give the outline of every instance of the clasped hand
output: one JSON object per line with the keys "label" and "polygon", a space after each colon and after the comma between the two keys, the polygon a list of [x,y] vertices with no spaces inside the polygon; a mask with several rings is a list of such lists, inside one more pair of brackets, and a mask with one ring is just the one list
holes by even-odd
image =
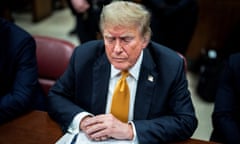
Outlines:
{"label": "clasped hand", "polygon": [[88,116],[83,119],[80,124],[80,129],[92,140],[99,141],[106,140],[110,138],[125,140],[132,140],[133,138],[133,132],[131,124],[127,123],[125,123],[119,120],[111,114],[103,114],[92,117]]}

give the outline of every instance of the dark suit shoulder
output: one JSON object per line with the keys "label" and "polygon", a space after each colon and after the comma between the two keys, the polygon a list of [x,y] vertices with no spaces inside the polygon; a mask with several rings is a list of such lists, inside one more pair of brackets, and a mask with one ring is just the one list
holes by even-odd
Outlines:
{"label": "dark suit shoulder", "polygon": [[154,59],[157,60],[161,59],[161,60],[163,59],[167,61],[182,61],[182,59],[177,53],[177,52],[163,45],[159,44],[155,42],[150,42],[148,46],[147,45],[147,50],[148,48],[150,52]]}
{"label": "dark suit shoulder", "polygon": [[[145,61],[143,61],[146,67],[151,68],[156,68],[156,71],[165,75],[175,75],[180,71],[184,71],[185,69],[185,65],[184,61],[176,52],[169,48],[154,42],[150,42],[146,49],[145,50],[143,60]],[[164,68],[164,72],[163,70]]]}
{"label": "dark suit shoulder", "polygon": [[7,36],[11,38],[9,39],[22,39],[32,37],[29,33],[17,25],[13,23],[3,19],[0,19],[0,26],[1,36],[4,32],[4,34],[10,34],[8,35],[4,35],[5,37]]}
{"label": "dark suit shoulder", "polygon": [[234,53],[236,54],[232,54],[229,58],[229,63],[236,65],[238,65],[239,68],[240,66],[240,53]]}
{"label": "dark suit shoulder", "polygon": [[17,52],[18,49],[20,49],[25,46],[22,45],[33,45],[33,48],[35,48],[35,42],[33,38],[30,34],[20,27],[11,22],[7,21],[3,19],[0,19],[0,33],[1,33],[0,37],[2,41],[1,47],[5,48],[9,48],[9,50],[13,49],[12,53],[13,51]]}
{"label": "dark suit shoulder", "polygon": [[74,59],[74,61],[80,65],[92,64],[93,63],[98,59],[104,55],[105,55],[105,53],[104,42],[101,40],[93,40],[95,41],[90,41],[83,44],[77,47],[76,48],[73,54],[72,59]]}
{"label": "dark suit shoulder", "polygon": [[[235,82],[236,81],[239,81],[240,79],[239,70],[240,72],[240,53],[238,53],[230,55],[228,62],[228,67],[226,68],[230,69],[231,72],[234,77]],[[240,83],[239,84],[240,86]]]}
{"label": "dark suit shoulder", "polygon": [[104,43],[102,40],[93,40],[95,41],[91,41],[84,43],[76,48],[75,50],[77,54],[83,55],[84,57],[86,56],[87,58],[87,56],[91,57],[94,56],[101,55],[105,52]]}

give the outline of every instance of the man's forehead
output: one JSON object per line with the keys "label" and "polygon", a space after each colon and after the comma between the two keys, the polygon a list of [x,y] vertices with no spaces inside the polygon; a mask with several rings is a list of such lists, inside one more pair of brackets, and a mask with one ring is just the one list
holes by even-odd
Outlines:
{"label": "man's forehead", "polygon": [[135,26],[131,25],[125,25],[127,26],[123,25],[106,25],[103,31],[105,34],[116,35],[114,34],[129,35],[133,35],[137,32],[138,32],[139,29]]}
{"label": "man's forehead", "polygon": [[133,37],[134,35],[135,34],[130,32],[119,34],[117,34],[106,32],[104,34],[105,37],[121,37],[119,38],[124,37]]}

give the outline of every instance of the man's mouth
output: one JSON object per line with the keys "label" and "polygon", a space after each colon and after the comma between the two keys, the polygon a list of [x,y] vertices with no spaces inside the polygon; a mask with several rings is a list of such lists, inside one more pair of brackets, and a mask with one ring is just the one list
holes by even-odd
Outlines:
{"label": "man's mouth", "polygon": [[118,62],[122,62],[126,61],[126,58],[113,58],[114,61]]}

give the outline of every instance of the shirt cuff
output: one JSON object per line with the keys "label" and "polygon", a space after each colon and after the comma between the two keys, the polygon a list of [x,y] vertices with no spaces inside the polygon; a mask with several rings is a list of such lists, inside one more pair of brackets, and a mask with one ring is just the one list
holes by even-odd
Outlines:
{"label": "shirt cuff", "polygon": [[84,117],[89,116],[93,116],[93,114],[86,112],[80,112],[82,113],[78,113],[73,119],[73,120],[68,128],[68,130],[67,131],[72,134],[76,134],[79,133],[80,129],[79,124],[80,126],[80,123]]}
{"label": "shirt cuff", "polygon": [[127,122],[130,123],[133,129],[133,134],[134,136],[132,141],[134,144],[138,144],[138,139],[135,127],[134,123],[131,121]]}

